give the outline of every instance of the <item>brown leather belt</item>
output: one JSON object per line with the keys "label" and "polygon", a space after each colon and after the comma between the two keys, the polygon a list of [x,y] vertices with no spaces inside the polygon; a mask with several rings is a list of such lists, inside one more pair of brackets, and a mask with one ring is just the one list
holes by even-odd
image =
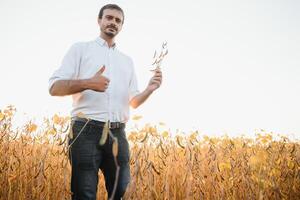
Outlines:
{"label": "brown leather belt", "polygon": [[[95,120],[84,118],[77,117],[73,117],[72,120],[75,121],[85,122],[85,124],[88,120],[88,124],[90,124],[102,127],[105,125],[105,122]],[[117,122],[111,122],[108,124],[110,129],[117,129],[119,128],[124,129],[126,125],[125,123]]]}

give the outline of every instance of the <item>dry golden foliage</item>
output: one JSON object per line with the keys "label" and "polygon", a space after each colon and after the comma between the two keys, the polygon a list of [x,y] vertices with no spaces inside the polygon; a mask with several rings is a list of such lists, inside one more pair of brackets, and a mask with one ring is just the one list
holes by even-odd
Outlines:
{"label": "dry golden foliage", "polygon": [[[256,140],[242,137],[237,138],[221,137],[217,138],[200,135],[197,131],[186,135],[181,134],[171,137],[171,133],[167,131],[160,132],[156,127],[148,124],[145,127],[128,132],[128,137],[131,147],[131,157],[130,161],[132,178],[124,199],[269,199],[299,199],[300,189],[300,146],[299,142],[290,141],[284,137],[275,141],[271,134],[262,131],[258,134]],[[0,200],[10,199],[15,200],[66,199],[70,199],[70,165],[67,155],[67,134],[69,127],[67,118],[56,115],[51,120],[46,120],[43,128],[34,126],[32,122],[26,124],[24,129],[13,130],[11,122],[14,111],[13,106],[0,112]],[[106,194],[103,176],[101,174],[98,189],[98,199],[106,199]],[[117,154],[118,148],[114,140],[113,153]]]}

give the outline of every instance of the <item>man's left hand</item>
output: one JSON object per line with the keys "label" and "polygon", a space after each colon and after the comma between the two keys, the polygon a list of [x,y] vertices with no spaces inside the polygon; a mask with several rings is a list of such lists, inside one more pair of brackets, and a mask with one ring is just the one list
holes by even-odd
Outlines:
{"label": "man's left hand", "polygon": [[154,76],[150,79],[147,89],[148,90],[151,92],[152,92],[158,88],[159,88],[162,82],[162,73],[160,69],[159,68],[154,71]]}

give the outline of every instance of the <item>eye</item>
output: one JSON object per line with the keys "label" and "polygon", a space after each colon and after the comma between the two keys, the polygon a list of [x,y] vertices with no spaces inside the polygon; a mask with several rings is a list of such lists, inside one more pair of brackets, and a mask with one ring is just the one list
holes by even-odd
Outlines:
{"label": "eye", "polygon": [[120,18],[116,18],[115,20],[118,24],[121,23],[121,19]]}
{"label": "eye", "polygon": [[105,19],[112,20],[113,18],[113,16],[108,15],[104,16],[107,18]]}

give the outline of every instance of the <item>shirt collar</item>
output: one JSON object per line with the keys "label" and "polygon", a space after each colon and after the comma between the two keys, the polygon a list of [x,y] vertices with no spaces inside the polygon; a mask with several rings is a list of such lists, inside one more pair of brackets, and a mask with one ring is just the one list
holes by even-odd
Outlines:
{"label": "shirt collar", "polygon": [[[103,46],[107,46],[108,48],[108,45],[106,41],[102,38],[99,36],[98,36],[95,41],[100,45]],[[115,49],[116,47],[116,43],[114,43],[114,46],[113,44],[112,49]]]}

